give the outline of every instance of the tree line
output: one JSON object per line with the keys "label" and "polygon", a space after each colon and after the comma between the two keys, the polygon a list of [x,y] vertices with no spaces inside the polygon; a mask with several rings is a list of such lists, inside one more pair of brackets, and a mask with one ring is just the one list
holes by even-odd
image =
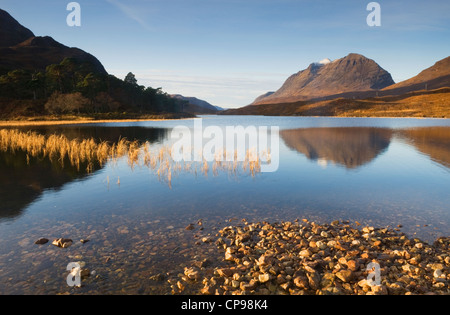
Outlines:
{"label": "tree line", "polygon": [[45,71],[14,70],[0,76],[0,99],[4,101],[12,100],[35,101],[43,106],[36,106],[35,111],[44,114],[65,114],[120,113],[126,112],[133,113],[171,113],[182,112],[184,102],[172,98],[159,88],[146,87],[138,84],[134,74],[130,72],[123,80],[109,74],[96,71],[93,65],[87,62],[81,62],[74,58],[66,58],[60,63],[47,66]]}

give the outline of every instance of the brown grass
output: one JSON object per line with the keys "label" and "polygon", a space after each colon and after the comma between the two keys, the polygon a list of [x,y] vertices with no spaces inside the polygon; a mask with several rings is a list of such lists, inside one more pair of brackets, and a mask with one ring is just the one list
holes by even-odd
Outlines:
{"label": "brown grass", "polygon": [[55,135],[46,136],[31,131],[25,132],[14,129],[0,129],[0,151],[9,152],[23,151],[27,153],[27,161],[31,158],[48,158],[59,163],[63,166],[66,161],[80,170],[81,165],[87,165],[86,169],[88,173],[92,172],[96,164],[103,165],[108,162],[116,164],[119,159],[126,157],[130,167],[146,167],[154,171],[160,180],[167,182],[170,187],[173,177],[183,172],[190,172],[196,175],[200,173],[207,176],[211,170],[214,176],[218,175],[219,171],[226,172],[235,176],[239,175],[240,169],[254,177],[261,169],[261,163],[258,156],[254,156],[252,152],[248,151],[244,161],[240,162],[234,161],[226,162],[222,161],[223,156],[217,155],[215,160],[209,163],[204,160],[200,162],[175,162],[172,157],[171,147],[165,146],[152,148],[148,142],[141,144],[136,141],[130,141],[124,138],[115,143],[103,142],[97,142],[93,138],[69,140],[65,135]]}
{"label": "brown grass", "polygon": [[408,117],[421,118],[425,117],[434,118],[450,118],[450,88],[443,88],[432,91],[419,91],[397,96],[387,96],[363,99],[350,99],[342,98],[330,100],[316,101],[304,101],[291,103],[254,105],[247,106],[239,109],[229,110],[222,114],[241,115],[265,115],[288,116],[323,116],[346,117]]}

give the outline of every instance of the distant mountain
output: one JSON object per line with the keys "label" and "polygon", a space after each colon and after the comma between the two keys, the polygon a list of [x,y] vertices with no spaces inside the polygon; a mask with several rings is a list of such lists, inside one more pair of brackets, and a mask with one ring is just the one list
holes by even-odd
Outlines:
{"label": "distant mountain", "polygon": [[99,73],[106,74],[107,72],[99,60],[92,55],[78,48],[71,48],[64,45],[47,36],[43,37],[36,36],[28,29],[23,26],[7,12],[0,9],[0,74],[17,69],[28,70],[32,71],[37,70],[42,71],[49,65],[54,64],[58,64],[66,58],[74,58],[82,62],[90,62]]}
{"label": "distant mountain", "polygon": [[450,56],[437,62],[432,66],[424,70],[414,77],[409,79],[390,86],[383,89],[380,95],[399,95],[411,92],[423,90],[432,90],[444,87],[450,87]]}
{"label": "distant mountain", "polygon": [[219,111],[224,110],[219,107],[212,105],[206,101],[199,99],[195,97],[186,97],[182,95],[178,94],[174,94],[169,97],[180,100],[187,102],[185,103],[183,111],[185,112],[197,114],[214,114],[218,112]]}
{"label": "distant mountain", "polygon": [[276,92],[270,91],[272,92],[268,92],[264,94],[263,94],[256,98],[252,104],[256,104],[261,102],[268,97],[275,93]]}
{"label": "distant mountain", "polygon": [[325,59],[320,62],[310,64],[308,68],[297,73],[288,78],[281,88],[273,94],[266,96],[262,96],[253,103],[254,105],[282,103],[299,101],[324,99],[330,97],[337,97],[342,94],[348,93],[380,90],[389,86],[395,84],[390,74],[382,68],[374,61],[359,54],[352,53],[345,57],[334,61]]}

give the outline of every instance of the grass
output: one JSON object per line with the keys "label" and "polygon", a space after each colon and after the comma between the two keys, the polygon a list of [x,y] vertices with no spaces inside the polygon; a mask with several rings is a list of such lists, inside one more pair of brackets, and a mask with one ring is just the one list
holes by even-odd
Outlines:
{"label": "grass", "polygon": [[[47,136],[31,131],[26,132],[15,129],[0,129],[0,151],[13,153],[20,150],[27,154],[27,162],[32,158],[47,158],[64,166],[64,163],[69,163],[80,171],[81,165],[86,165],[86,171],[91,174],[96,164],[102,166],[109,162],[115,164],[122,158],[126,158],[130,168],[141,167],[146,167],[155,172],[160,180],[165,181],[171,187],[173,177],[182,173],[202,174],[206,176],[211,172],[215,177],[221,172],[226,172],[235,176],[239,175],[241,171],[254,176],[261,171],[261,159],[251,150],[247,150],[244,161],[236,161],[237,153],[234,151],[234,161],[224,161],[225,153],[216,155],[214,161],[210,162],[204,160],[196,162],[178,162],[173,160],[171,146],[153,146],[149,143],[140,143],[136,141],[130,141],[124,138],[115,143],[111,143],[104,141],[99,142],[92,138],[86,139],[77,139],[69,140],[66,136],[54,134]],[[264,158],[270,160],[270,154]]]}
{"label": "grass", "polygon": [[425,117],[434,118],[450,118],[450,88],[442,88],[431,91],[421,91],[413,92],[398,96],[388,96],[360,99],[356,99],[340,98],[331,100],[313,101],[303,101],[290,103],[251,105],[238,109],[228,110],[221,114],[240,115],[265,115],[288,116],[323,116],[346,117],[408,117],[421,118]]}
{"label": "grass", "polygon": [[149,121],[157,121],[179,119],[189,119],[194,118],[197,116],[187,113],[171,113],[157,114],[153,115],[149,114],[107,113],[109,114],[98,114],[86,116],[80,115],[65,115],[53,116],[49,115],[45,116],[35,116],[31,117],[25,116],[18,116],[13,119],[0,120],[0,126],[9,127],[31,126],[44,125],[57,125],[80,124],[105,123],[124,122]]}

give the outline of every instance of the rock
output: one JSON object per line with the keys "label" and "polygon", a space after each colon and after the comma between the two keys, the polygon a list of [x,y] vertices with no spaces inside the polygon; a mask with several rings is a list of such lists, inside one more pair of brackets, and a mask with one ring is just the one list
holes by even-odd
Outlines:
{"label": "rock", "polygon": [[200,277],[200,275],[198,271],[195,267],[190,267],[192,268],[185,268],[184,274],[186,275],[189,280],[197,281]]}
{"label": "rock", "polygon": [[180,292],[184,291],[185,289],[185,285],[179,281],[176,283],[176,284],[179,291]]}
{"label": "rock", "polygon": [[251,278],[250,282],[246,283],[247,282],[240,282],[240,289],[243,291],[251,291],[256,289],[258,284],[256,280],[252,279]]}
{"label": "rock", "polygon": [[271,277],[269,273],[263,273],[265,274],[260,274],[258,277],[259,282],[261,283],[265,283],[271,280]]}
{"label": "rock", "polygon": [[289,289],[290,285],[290,283],[288,282],[286,282],[280,285],[280,286],[283,290],[287,291]]}
{"label": "rock", "polygon": [[80,274],[81,278],[84,279],[90,276],[91,274],[90,270],[87,268],[83,268],[85,269],[81,269]]}
{"label": "rock", "polygon": [[328,272],[322,276],[321,283],[321,287],[324,288],[330,287],[334,284],[335,278],[335,274]]}
{"label": "rock", "polygon": [[203,243],[211,243],[213,241],[211,237],[203,237],[202,240]]}
{"label": "rock", "polygon": [[233,276],[234,272],[234,271],[228,268],[219,268],[221,269],[217,269],[217,271],[219,275],[219,276],[224,277],[229,277]]}
{"label": "rock", "polygon": [[73,242],[71,239],[70,239],[58,238],[60,239],[55,239],[51,244],[61,248],[67,248],[71,246]]}
{"label": "rock", "polygon": [[371,289],[375,296],[376,295],[386,295],[388,294],[388,290],[387,290],[386,286],[382,285],[374,285],[376,286],[372,286]]}
{"label": "rock", "polygon": [[194,265],[199,268],[204,268],[208,267],[212,263],[210,259],[206,258],[200,261],[196,261],[195,260]]}
{"label": "rock", "polygon": [[311,289],[316,290],[320,289],[320,276],[318,272],[315,272],[311,273],[307,273],[308,282]]}
{"label": "rock", "polygon": [[[186,285],[194,285],[191,279],[200,280],[200,269],[204,274],[202,294],[271,294],[360,294],[375,295],[398,294],[448,294],[448,276],[450,269],[449,241],[445,238],[440,239],[431,246],[415,238],[411,239],[393,229],[366,227],[361,230],[350,226],[348,221],[322,225],[309,221],[302,224],[286,222],[276,223],[251,223],[244,221],[243,225],[226,227],[219,231],[214,240],[222,261],[220,265],[228,267],[206,268],[199,263],[201,259],[191,261],[196,268],[181,275]],[[379,262],[382,284],[367,279],[371,271],[365,269],[370,262]],[[214,254],[212,247],[207,254]],[[198,240],[206,241],[205,237]],[[175,285],[174,293],[178,292]]]}
{"label": "rock", "polygon": [[48,243],[49,241],[49,240],[45,238],[42,238],[38,240],[33,244],[40,245],[42,245]]}
{"label": "rock", "polygon": [[304,250],[303,250],[299,252],[299,256],[303,258],[306,257],[310,257],[312,254],[310,250],[306,249]]}
{"label": "rock", "polygon": [[353,272],[350,270],[341,270],[336,273],[336,277],[343,281],[345,283],[346,283],[350,282],[353,278]]}
{"label": "rock", "polygon": [[270,255],[263,254],[263,256],[262,254],[258,260],[258,265],[268,265],[272,263],[273,261],[273,257]]}
{"label": "rock", "polygon": [[205,285],[201,290],[201,294],[206,295],[213,295],[215,293],[215,289],[214,287],[209,285]]}
{"label": "rock", "polygon": [[293,281],[295,286],[302,290],[309,290],[309,282],[307,277],[301,276],[297,276]]}
{"label": "rock", "polygon": [[86,239],[82,239],[79,241],[83,244],[84,244],[90,241],[91,240]]}
{"label": "rock", "polygon": [[164,281],[165,277],[165,275],[161,273],[159,273],[155,275],[149,277],[150,280],[155,281],[159,281],[157,282]]}
{"label": "rock", "polygon": [[233,261],[235,260],[235,256],[232,254],[228,252],[226,252],[225,255],[225,260],[228,261]]}
{"label": "rock", "polygon": [[194,224],[190,224],[184,229],[187,230],[191,230],[195,229],[195,228]]}
{"label": "rock", "polygon": [[441,269],[435,269],[433,275],[434,278],[445,278],[445,276],[442,271]]}
{"label": "rock", "polygon": [[356,271],[357,270],[359,266],[355,260],[348,260],[347,262],[347,266],[349,270],[354,271]]}

